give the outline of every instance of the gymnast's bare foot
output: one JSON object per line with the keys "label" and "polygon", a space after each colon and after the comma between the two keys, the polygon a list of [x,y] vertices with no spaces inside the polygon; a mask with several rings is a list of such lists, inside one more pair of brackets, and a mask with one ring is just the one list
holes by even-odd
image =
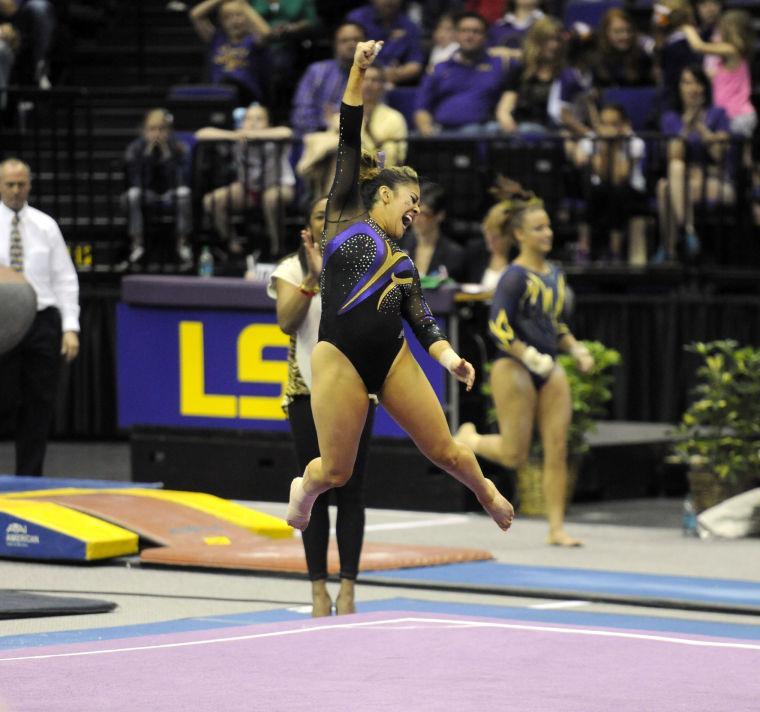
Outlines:
{"label": "gymnast's bare foot", "polygon": [[332,601],[327,591],[325,580],[312,581],[312,617],[321,617],[330,616],[332,612]]}
{"label": "gymnast's bare foot", "polygon": [[485,510],[492,518],[502,530],[507,531],[511,525],[514,515],[514,510],[511,504],[498,490],[494,484],[490,479],[484,478],[489,488],[488,493],[484,499],[478,498],[478,500]]}
{"label": "gymnast's bare foot", "polygon": [[467,446],[474,451],[475,451],[477,440],[481,437],[477,432],[475,425],[471,422],[467,422],[462,424],[461,424],[454,436],[455,441],[459,442]]}
{"label": "gymnast's bare foot", "polygon": [[578,547],[583,546],[583,542],[580,540],[572,537],[563,530],[557,530],[559,531],[550,532],[547,538],[547,544],[554,546],[567,547]]}
{"label": "gymnast's bare foot", "polygon": [[356,610],[354,595],[354,581],[349,579],[341,579],[340,591],[336,600],[336,615],[354,614]]}
{"label": "gymnast's bare foot", "polygon": [[287,510],[286,519],[288,525],[297,529],[302,530],[306,529],[309,523],[312,506],[315,498],[307,496],[303,487],[303,477],[295,477],[291,484],[289,502]]}

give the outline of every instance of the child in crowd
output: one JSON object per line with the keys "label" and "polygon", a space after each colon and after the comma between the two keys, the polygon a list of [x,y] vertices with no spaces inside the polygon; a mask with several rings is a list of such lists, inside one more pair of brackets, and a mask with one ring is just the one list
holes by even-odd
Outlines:
{"label": "child in crowd", "polygon": [[172,130],[173,118],[166,109],[156,108],[148,111],[144,117],[140,136],[130,143],[125,152],[125,172],[129,188],[122,198],[128,219],[128,231],[131,242],[129,264],[134,265],[142,259],[145,253],[145,216],[154,217],[161,214],[174,215],[175,245],[180,268],[188,268],[192,263],[192,253],[188,240],[192,227],[192,208],[189,176],[190,172],[190,154],[187,146],[176,138]]}
{"label": "child in crowd", "polygon": [[261,206],[268,236],[270,257],[280,255],[282,247],[279,234],[280,219],[283,209],[294,200],[295,177],[289,161],[289,144],[281,141],[292,137],[292,130],[287,127],[270,127],[268,109],[258,104],[253,104],[246,111],[241,128],[231,131],[210,127],[200,129],[196,134],[197,141],[215,141],[226,140],[235,141],[234,158],[238,175],[237,180],[230,185],[215,189],[204,196],[203,203],[206,214],[210,215],[219,234],[228,242],[230,254],[241,254],[245,249],[244,238],[236,234],[231,223],[232,213],[242,211],[249,207]]}
{"label": "child in crowd", "polygon": [[428,60],[427,68],[427,72],[431,73],[436,65],[451,58],[460,45],[455,41],[455,23],[452,14],[443,14],[439,18],[432,35],[433,42]]}
{"label": "child in crowd", "polygon": [[[596,138],[582,138],[576,146],[575,165],[586,170],[588,201],[587,213],[594,218],[590,225],[584,222],[580,227],[580,250],[587,244],[591,259],[606,259],[616,264],[623,260],[623,245],[626,232],[631,231],[631,244],[640,252],[645,240],[645,223],[643,219],[635,216],[646,202],[646,183],[642,168],[645,152],[644,140],[634,134],[625,109],[620,105],[609,103],[602,106],[596,126]],[[606,255],[600,253],[600,245],[608,239],[608,251]],[[637,261],[643,261],[639,255]]]}
{"label": "child in crowd", "polygon": [[711,41],[716,30],[719,19],[723,9],[723,3],[719,0],[696,0],[695,4],[696,12],[696,21],[700,37],[705,41]]}
{"label": "child in crowd", "polygon": [[754,47],[754,35],[751,18],[747,12],[739,10],[732,10],[723,14],[718,21],[717,32],[709,43],[702,39],[696,27],[686,24],[682,29],[689,44],[694,51],[717,58],[717,62],[707,62],[705,69],[711,78],[714,105],[724,108],[729,118],[731,131],[734,135],[750,138],[757,124],[757,116],[751,100],[752,83],[749,65]]}
{"label": "child in crowd", "polygon": [[656,37],[656,77],[661,88],[664,108],[668,109],[672,108],[679,93],[679,84],[682,70],[700,61],[700,56],[693,51],[683,31],[683,25],[693,24],[693,13],[688,0],[659,0],[653,7],[653,21]]}

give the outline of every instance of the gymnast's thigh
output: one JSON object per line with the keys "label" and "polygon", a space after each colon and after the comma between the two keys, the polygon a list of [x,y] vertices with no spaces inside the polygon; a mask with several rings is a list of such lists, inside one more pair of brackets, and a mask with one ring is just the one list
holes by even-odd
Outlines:
{"label": "gymnast's thigh", "polygon": [[530,447],[536,414],[538,394],[530,373],[526,367],[512,358],[500,358],[493,362],[491,373],[491,388],[496,408],[500,434],[506,450],[513,452],[519,460],[527,454]]}
{"label": "gymnast's thigh", "polygon": [[323,341],[317,344],[312,355],[312,389],[311,403],[318,439],[323,471],[338,474],[350,474],[353,469],[362,432],[364,428],[369,402],[367,390],[359,374],[346,356],[333,344]]}

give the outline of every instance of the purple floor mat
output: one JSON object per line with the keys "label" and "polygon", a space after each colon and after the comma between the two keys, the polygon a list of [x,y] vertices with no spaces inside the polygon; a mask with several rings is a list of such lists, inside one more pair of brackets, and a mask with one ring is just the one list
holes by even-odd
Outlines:
{"label": "purple floor mat", "polygon": [[516,709],[532,712],[610,712],[722,710],[756,712],[759,695],[760,644],[756,641],[543,624],[494,619],[397,612],[382,612],[315,621],[304,621],[6,651],[0,654],[0,709],[10,712],[107,710],[111,712],[132,711],[218,710],[393,710],[426,711]]}

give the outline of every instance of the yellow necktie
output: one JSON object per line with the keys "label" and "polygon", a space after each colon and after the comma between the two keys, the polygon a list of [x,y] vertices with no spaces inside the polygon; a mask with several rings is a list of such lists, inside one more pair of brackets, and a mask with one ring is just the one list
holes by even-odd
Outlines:
{"label": "yellow necktie", "polygon": [[18,272],[23,272],[23,248],[19,225],[20,219],[17,212],[12,218],[10,240],[10,268]]}

